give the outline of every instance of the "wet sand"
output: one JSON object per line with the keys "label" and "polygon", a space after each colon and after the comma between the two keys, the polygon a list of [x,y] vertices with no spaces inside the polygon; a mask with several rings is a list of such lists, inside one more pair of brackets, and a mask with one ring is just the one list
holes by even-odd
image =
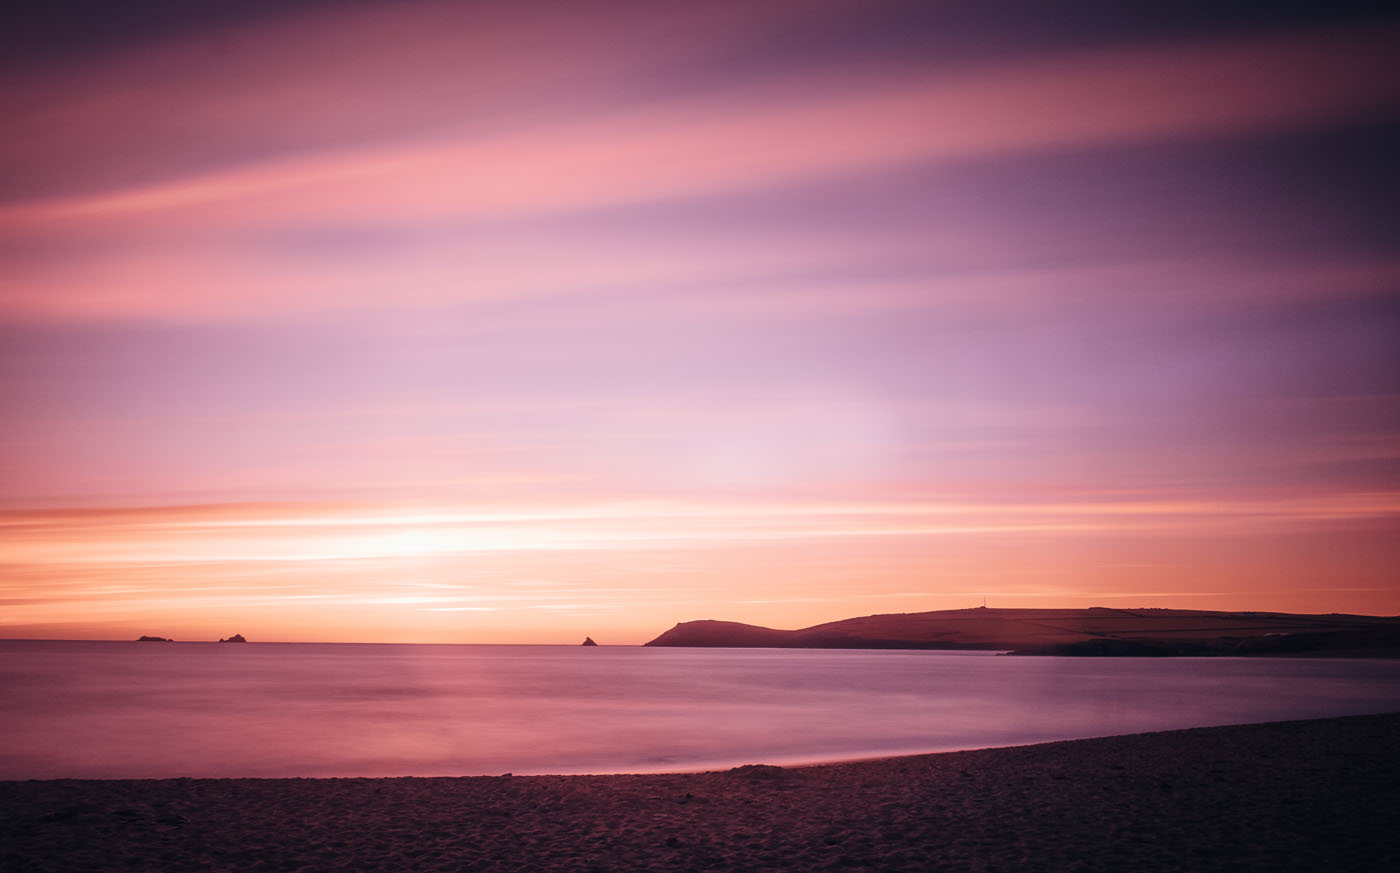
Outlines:
{"label": "wet sand", "polygon": [[1400,714],[1178,731],[799,768],[755,766],[698,774],[370,779],[47,781],[0,783],[0,869],[7,871],[324,871],[812,871],[1400,871]]}

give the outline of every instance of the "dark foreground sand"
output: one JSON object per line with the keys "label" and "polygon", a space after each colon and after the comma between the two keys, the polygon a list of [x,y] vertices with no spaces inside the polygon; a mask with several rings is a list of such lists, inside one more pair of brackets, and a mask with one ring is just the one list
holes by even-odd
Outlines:
{"label": "dark foreground sand", "polygon": [[983,871],[1400,871],[1400,714],[1170,732],[792,769],[756,767],[688,775],[439,778],[435,779],[58,781],[0,783],[0,870],[53,870],[189,871],[198,870],[630,871],[762,870]]}

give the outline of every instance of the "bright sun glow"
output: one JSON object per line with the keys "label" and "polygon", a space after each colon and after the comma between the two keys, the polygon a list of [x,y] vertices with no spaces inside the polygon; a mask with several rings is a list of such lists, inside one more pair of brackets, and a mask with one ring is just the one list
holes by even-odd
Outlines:
{"label": "bright sun glow", "polygon": [[994,5],[780,0],[678,4],[406,3],[221,4],[218,14],[165,3],[115,20],[42,10],[9,23],[0,125],[0,637],[223,636],[231,620],[262,639],[637,643],[680,621],[708,617],[788,627],[866,614],[977,605],[984,594],[1007,606],[1120,604],[1399,614],[1400,411],[1393,124],[1400,105],[1395,17],[1319,8],[1251,12],[1170,6],[1144,17],[1121,5],[1019,10],[1011,31]]}

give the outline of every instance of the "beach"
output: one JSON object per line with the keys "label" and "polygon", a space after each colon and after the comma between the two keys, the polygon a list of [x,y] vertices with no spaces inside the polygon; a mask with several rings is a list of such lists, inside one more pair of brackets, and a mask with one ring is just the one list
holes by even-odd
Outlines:
{"label": "beach", "polygon": [[235,871],[403,870],[408,871],[787,871],[820,870],[917,871],[1231,871],[1254,870],[1384,871],[1400,869],[1400,714],[1186,730],[803,767],[748,765],[724,771],[662,775],[492,776],[458,778],[61,780],[0,783],[0,867],[8,871],[91,870]]}

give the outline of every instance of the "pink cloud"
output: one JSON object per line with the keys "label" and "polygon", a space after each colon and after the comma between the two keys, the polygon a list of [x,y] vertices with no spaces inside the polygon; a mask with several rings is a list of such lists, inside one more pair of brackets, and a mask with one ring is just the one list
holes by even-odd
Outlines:
{"label": "pink cloud", "polygon": [[[25,623],[219,610],[334,599],[340,612],[314,632],[351,639],[390,608],[405,639],[429,612],[444,622],[489,613],[518,642],[542,613],[644,602],[628,634],[708,612],[761,622],[796,602],[809,622],[881,609],[878,597],[935,589],[954,599],[976,582],[1029,598],[1240,592],[1239,609],[1283,578],[1292,603],[1337,606],[1305,591],[1350,542],[1370,550],[1336,578],[1383,593],[1355,600],[1393,610],[1392,550],[1372,533],[1400,513],[1390,481],[1367,485],[1397,454],[1387,308],[1400,268],[1361,191],[1366,167],[1337,169],[1341,152],[1367,152],[1350,126],[1388,118],[1400,104],[1400,81],[1387,74],[1400,27],[1350,28],[1096,49],[994,47],[941,57],[910,40],[883,54],[835,32],[870,7],[869,3],[637,4],[605,16],[574,6],[408,4],[271,17],[214,34],[31,70],[0,98],[7,200],[0,207],[0,497],[13,504],[253,500],[248,506],[0,516],[0,561],[21,568],[0,592],[24,603]],[[768,36],[812,28],[767,57]],[[287,611],[289,633],[315,611]],[[1327,545],[1299,560],[1305,537]]]}
{"label": "pink cloud", "polygon": [[528,215],[764,187],[911,162],[944,161],[1053,148],[1211,135],[1340,119],[1386,110],[1400,104],[1400,82],[1375,75],[1398,35],[1394,27],[1083,54],[954,73],[809,78],[665,103],[608,108],[585,115],[562,113],[505,131],[473,132],[268,162],[125,191],[12,205],[0,213],[6,225],[179,213],[222,226],[251,221],[275,226],[351,213],[388,221]]}
{"label": "pink cloud", "polygon": [[[427,133],[410,124],[352,145],[320,146],[298,156],[259,158],[124,190],[35,199],[0,205],[0,234],[19,246],[60,245],[62,258],[14,263],[0,286],[0,301],[12,317],[203,319],[282,311],[495,298],[587,287],[642,285],[678,275],[699,282],[888,260],[929,245],[923,234],[768,238],[748,248],[722,238],[666,239],[650,232],[609,244],[556,232],[451,234],[448,222],[530,220],[553,214],[748,192],[895,167],[1073,147],[1218,135],[1360,116],[1398,105],[1400,84],[1368,75],[1386,57],[1397,34],[1391,29],[1107,51],[1021,61],[1014,65],[949,71],[831,71],[657,101],[630,99],[585,111],[556,109],[503,125],[441,124]],[[21,120],[7,159],[37,162],[57,137],[73,141],[83,127],[134,126],[124,113],[150,111],[186,118],[207,150],[225,126],[305,124],[307,111],[328,98],[314,83],[358,69],[346,49],[387,27],[382,12],[341,19],[322,36],[298,22],[250,36],[278,47],[254,70],[241,52],[221,61],[196,83],[183,76],[108,96],[81,97]],[[303,232],[327,225],[401,228],[413,241],[376,261],[294,263],[234,244],[241,234]],[[432,78],[420,64],[385,70],[363,99],[377,112]],[[656,50],[645,47],[598,59],[610,81],[655,63]],[[187,46],[152,61],[123,61],[132,80],[191,62]],[[300,85],[269,95],[260,83],[280,70]],[[394,26],[424,30],[443,12],[433,7]],[[721,17],[691,39],[717,41],[732,23]],[[539,87],[581,93],[588,86],[559,75]],[[330,72],[305,69],[312,56],[332,59]],[[566,31],[549,26],[538,39],[566,41]],[[446,38],[426,50],[450,61]],[[471,94],[465,94],[459,114],[470,116]]]}

